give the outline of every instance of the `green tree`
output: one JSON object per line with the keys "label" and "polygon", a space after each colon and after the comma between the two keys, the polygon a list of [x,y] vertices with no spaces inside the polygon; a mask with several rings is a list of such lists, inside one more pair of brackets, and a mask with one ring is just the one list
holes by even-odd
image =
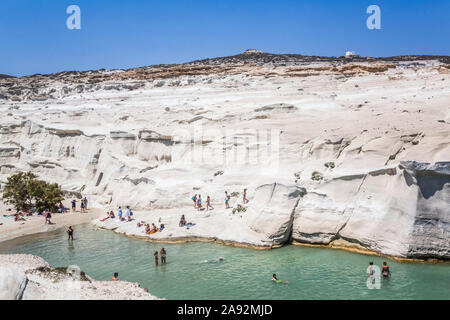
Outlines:
{"label": "green tree", "polygon": [[9,177],[3,192],[3,199],[6,203],[14,205],[19,210],[27,211],[35,207],[39,213],[47,209],[54,211],[59,203],[59,202],[63,200],[63,192],[58,184],[51,184],[44,181],[38,180],[36,175],[30,172],[25,173],[21,172]]}

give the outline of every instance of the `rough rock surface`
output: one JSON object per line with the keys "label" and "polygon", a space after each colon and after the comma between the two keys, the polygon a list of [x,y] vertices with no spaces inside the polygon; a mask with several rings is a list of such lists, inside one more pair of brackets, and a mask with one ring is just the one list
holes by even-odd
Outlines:
{"label": "rough rock surface", "polygon": [[24,272],[13,268],[6,267],[0,266],[0,300],[18,300],[22,299],[23,294],[28,281],[28,280]]}
{"label": "rough rock surface", "polygon": [[[60,183],[68,195],[86,194],[94,205],[109,209],[129,205],[138,212],[134,218],[157,223],[159,217],[169,226],[165,231],[151,236],[143,235],[136,222],[96,221],[96,225],[132,235],[140,235],[157,240],[201,238],[268,247],[277,246],[287,241],[322,244],[345,240],[377,252],[402,257],[449,258],[448,210],[449,204],[448,163],[450,159],[450,73],[448,57],[416,56],[369,59],[354,59],[276,55],[251,51],[237,56],[203,60],[181,65],[165,65],[126,70],[104,70],[0,79],[0,176],[0,183],[4,183],[9,175],[20,170],[32,170],[44,179]],[[191,198],[194,193],[211,196],[214,210],[207,213],[193,209]],[[178,228],[181,213],[197,223],[192,229]],[[224,210],[224,190],[232,194],[232,209]],[[242,190],[248,188],[249,204],[242,204]]]}
{"label": "rough rock surface", "polygon": [[104,281],[96,281],[91,279],[82,273],[80,275],[72,271],[75,269],[65,268],[52,269],[42,258],[33,255],[17,254],[11,255],[0,255],[0,300],[112,300],[153,300],[158,298],[151,295],[144,289],[139,287],[138,283],[132,283],[121,281],[116,282]]}

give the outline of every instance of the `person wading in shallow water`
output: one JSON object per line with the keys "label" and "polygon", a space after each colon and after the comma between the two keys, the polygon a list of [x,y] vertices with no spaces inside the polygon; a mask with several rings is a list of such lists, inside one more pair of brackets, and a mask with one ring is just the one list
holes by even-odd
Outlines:
{"label": "person wading in shallow water", "polygon": [[160,252],[161,259],[161,263],[164,264],[166,263],[166,251],[163,247]]}
{"label": "person wading in shallow water", "polygon": [[72,226],[69,226],[68,230],[67,231],[68,236],[68,240],[74,240],[73,235],[74,230],[73,230]]}
{"label": "person wading in shallow water", "polygon": [[383,262],[382,270],[382,274],[384,278],[390,277],[391,274],[390,271],[389,267],[386,262]]}
{"label": "person wading in shallow water", "polygon": [[155,265],[158,266],[158,251],[155,251],[154,255],[155,259]]}

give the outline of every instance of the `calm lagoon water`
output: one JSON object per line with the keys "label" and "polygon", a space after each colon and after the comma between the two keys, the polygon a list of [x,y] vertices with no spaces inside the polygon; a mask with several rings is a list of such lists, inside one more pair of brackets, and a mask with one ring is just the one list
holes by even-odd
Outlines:
{"label": "calm lagoon water", "polygon": [[[119,272],[119,279],[136,282],[145,287],[154,295],[170,299],[450,299],[450,264],[401,263],[387,260],[393,276],[388,279],[381,279],[381,288],[369,290],[366,285],[366,270],[370,260],[380,267],[385,258],[375,257],[329,249],[286,246],[276,250],[263,251],[218,245],[210,243],[166,244],[157,244],[129,238],[109,231],[96,229],[90,225],[75,226],[75,241],[69,242],[64,230],[36,236],[29,236],[0,244],[0,253],[27,253],[41,256],[54,267],[77,265],[90,276],[97,280],[109,280],[114,272]],[[155,267],[153,252],[160,249],[165,246],[167,253],[167,265]],[[274,284],[270,280],[273,273],[277,273],[278,279],[287,280],[289,284]],[[218,262],[217,257],[223,257],[224,261]]]}

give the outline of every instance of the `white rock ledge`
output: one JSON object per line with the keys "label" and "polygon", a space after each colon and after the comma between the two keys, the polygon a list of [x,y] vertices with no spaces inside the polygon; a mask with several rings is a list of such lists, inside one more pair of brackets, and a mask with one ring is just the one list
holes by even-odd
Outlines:
{"label": "white rock ledge", "polygon": [[0,300],[113,300],[157,300],[157,298],[148,293],[146,289],[141,288],[137,283],[133,283],[122,281],[113,282],[109,281],[95,281],[82,273],[80,279],[61,269],[52,269],[46,261],[39,257],[25,254],[13,254],[9,255],[0,255]]}

